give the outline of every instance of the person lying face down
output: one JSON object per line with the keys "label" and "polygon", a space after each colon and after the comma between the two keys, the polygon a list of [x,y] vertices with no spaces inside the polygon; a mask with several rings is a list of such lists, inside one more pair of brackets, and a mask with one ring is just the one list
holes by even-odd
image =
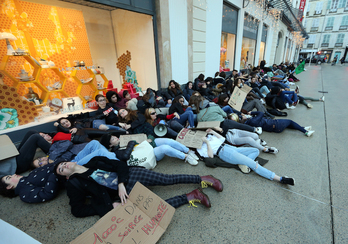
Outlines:
{"label": "person lying face down", "polygon": [[[71,210],[72,214],[76,217],[83,217],[97,215],[101,217],[114,208],[127,202],[128,195],[137,181],[146,186],[184,184],[201,184],[204,188],[209,186],[220,192],[224,189],[221,181],[211,176],[185,175],[168,175],[159,173],[138,167],[128,167],[126,163],[122,161],[114,160],[104,157],[94,157],[84,166],[76,164],[72,162],[61,162],[56,165],[54,171],[57,175],[66,177],[68,179],[67,184],[67,194],[70,200]],[[211,204],[208,196],[199,188],[189,193],[181,195],[165,200],[175,208],[188,203],[190,203],[193,207],[195,202],[199,202],[210,209]],[[87,196],[93,196],[89,204],[85,201]],[[116,201],[117,196],[120,198]]]}

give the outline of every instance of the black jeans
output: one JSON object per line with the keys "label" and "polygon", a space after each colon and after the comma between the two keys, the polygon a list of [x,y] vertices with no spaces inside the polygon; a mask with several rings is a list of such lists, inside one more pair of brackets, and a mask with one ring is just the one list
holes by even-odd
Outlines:
{"label": "black jeans", "polygon": [[16,158],[17,166],[17,168],[16,173],[19,174],[24,172],[30,169],[31,164],[34,158],[36,151],[37,148],[40,148],[46,155],[49,151],[49,147],[50,149],[51,144],[44,139],[39,133],[38,131],[32,130],[27,132],[18,148],[19,154]]}

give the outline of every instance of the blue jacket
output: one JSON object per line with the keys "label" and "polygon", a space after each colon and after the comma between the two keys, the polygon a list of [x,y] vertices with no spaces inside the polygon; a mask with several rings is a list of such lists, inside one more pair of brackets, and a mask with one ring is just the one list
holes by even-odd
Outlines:
{"label": "blue jacket", "polygon": [[[254,117],[251,118],[246,121],[245,124],[256,127],[263,127],[261,128],[265,131],[272,132],[280,132],[282,131],[277,131],[279,120],[276,120],[268,119],[264,117],[264,113],[262,112],[254,111],[256,112],[251,112],[251,116],[252,114]],[[255,114],[256,116],[254,116]]]}
{"label": "blue jacket", "polygon": [[59,159],[64,159],[67,161],[69,161],[73,159],[87,144],[87,143],[78,144],[74,144],[70,141],[66,140],[61,140],[63,141],[58,141],[52,144],[52,145],[49,150],[49,159],[55,161]]}

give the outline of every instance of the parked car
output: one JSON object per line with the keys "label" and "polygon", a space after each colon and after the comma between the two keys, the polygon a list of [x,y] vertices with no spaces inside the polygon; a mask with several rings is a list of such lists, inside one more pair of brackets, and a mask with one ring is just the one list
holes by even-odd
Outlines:
{"label": "parked car", "polygon": [[[311,58],[311,63],[319,63],[317,64],[325,63],[326,61],[326,56],[324,55],[314,55],[312,59]],[[306,59],[306,63],[309,63],[310,59],[309,57],[307,58]]]}

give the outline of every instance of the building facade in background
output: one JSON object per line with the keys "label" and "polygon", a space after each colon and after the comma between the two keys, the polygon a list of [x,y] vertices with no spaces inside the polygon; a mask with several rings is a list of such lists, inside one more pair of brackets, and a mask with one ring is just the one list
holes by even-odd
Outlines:
{"label": "building facade in background", "polygon": [[314,54],[322,54],[326,56],[327,63],[331,61],[336,57],[340,60],[344,55],[347,62],[348,58],[345,54],[347,49],[348,43],[348,0],[330,0],[312,1],[310,0],[307,4],[305,10],[305,16],[303,24],[310,37],[305,41],[301,54],[304,58],[309,57]]}

